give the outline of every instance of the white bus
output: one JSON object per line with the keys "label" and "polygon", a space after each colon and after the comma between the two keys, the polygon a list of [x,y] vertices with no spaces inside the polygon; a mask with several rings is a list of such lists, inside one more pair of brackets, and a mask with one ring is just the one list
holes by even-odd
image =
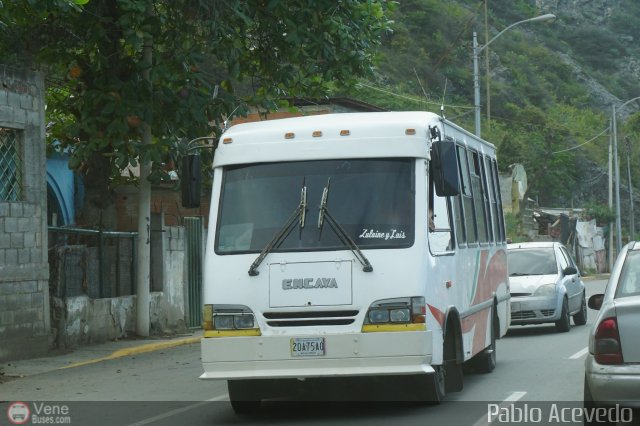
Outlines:
{"label": "white bus", "polygon": [[[319,115],[242,124],[230,128],[221,136],[213,164],[213,184],[204,269],[202,363],[204,371],[200,379],[227,380],[230,400],[236,412],[252,409],[287,383],[316,378],[333,379],[361,376],[406,380],[419,400],[440,401],[446,392],[462,390],[462,364],[471,360],[479,370],[490,372],[496,364],[495,340],[506,333],[510,319],[504,223],[499,189],[495,147],[435,114],[426,112],[384,112]],[[195,184],[182,192],[186,204],[197,204],[199,180],[188,176],[184,180]],[[186,157],[184,168],[198,170],[197,157]]]}

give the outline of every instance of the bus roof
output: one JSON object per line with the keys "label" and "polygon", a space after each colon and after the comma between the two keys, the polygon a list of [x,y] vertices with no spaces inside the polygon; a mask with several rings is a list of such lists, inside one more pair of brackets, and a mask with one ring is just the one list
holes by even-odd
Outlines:
{"label": "bus roof", "polygon": [[[214,159],[214,167],[236,164],[244,164],[268,162],[314,160],[346,158],[365,158],[398,157],[429,158],[430,141],[428,137],[429,127],[437,126],[442,128],[442,122],[439,116],[433,113],[421,111],[409,112],[377,112],[328,114],[280,119],[240,124],[232,127],[222,135]],[[453,125],[458,130],[465,131]]]}

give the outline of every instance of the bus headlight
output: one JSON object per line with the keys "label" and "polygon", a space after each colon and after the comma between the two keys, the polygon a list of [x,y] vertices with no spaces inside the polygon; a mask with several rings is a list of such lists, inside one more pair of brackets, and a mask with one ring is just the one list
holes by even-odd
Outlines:
{"label": "bus headlight", "polygon": [[227,330],[234,329],[234,315],[221,315],[219,314],[214,316],[214,329],[221,330]]}
{"label": "bus headlight", "polygon": [[390,310],[389,319],[390,317],[391,322],[409,322],[410,320],[410,311],[407,307],[406,309],[396,309]]}
{"label": "bus headlight", "polygon": [[203,316],[203,326],[205,330],[218,331],[249,330],[259,330],[255,320],[255,316],[251,310],[247,306],[241,305],[204,305]]}
{"label": "bus headlight", "polygon": [[253,314],[243,314],[241,315],[235,315],[234,318],[234,325],[236,329],[249,329],[254,328],[254,318]]}
{"label": "bus headlight", "polygon": [[370,323],[384,323],[389,322],[389,317],[390,315],[389,310],[385,309],[371,309],[368,314],[368,318]]}
{"label": "bus headlight", "polygon": [[405,298],[399,298],[379,300],[373,303],[370,307],[365,318],[365,325],[370,324],[383,324],[387,323],[400,324],[425,324],[426,306],[424,297],[407,297]]}

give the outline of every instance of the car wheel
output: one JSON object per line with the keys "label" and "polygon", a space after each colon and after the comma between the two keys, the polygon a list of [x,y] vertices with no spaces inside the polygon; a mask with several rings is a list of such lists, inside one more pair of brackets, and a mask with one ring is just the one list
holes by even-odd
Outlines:
{"label": "car wheel", "polygon": [[582,302],[581,307],[579,312],[574,315],[573,318],[574,324],[579,326],[584,325],[586,324],[587,320],[587,309],[586,298],[584,293],[583,291]]}
{"label": "car wheel", "polygon": [[260,408],[261,401],[251,385],[251,381],[241,380],[228,380],[228,392],[231,405],[235,413],[240,415],[254,413]]}
{"label": "car wheel", "polygon": [[556,329],[560,332],[568,332],[570,329],[570,317],[568,309],[568,302],[566,298],[564,298],[562,308],[561,314],[559,320],[555,322]]}
{"label": "car wheel", "polygon": [[585,375],[584,382],[583,411],[583,426],[593,426],[598,425],[613,426],[618,423],[613,422],[609,422],[608,419],[598,419],[598,417],[594,415],[597,406],[592,396],[588,383],[586,376]]}

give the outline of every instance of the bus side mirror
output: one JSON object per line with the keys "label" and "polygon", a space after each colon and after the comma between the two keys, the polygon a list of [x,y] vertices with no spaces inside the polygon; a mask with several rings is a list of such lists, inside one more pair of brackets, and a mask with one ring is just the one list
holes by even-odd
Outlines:
{"label": "bus side mirror", "polygon": [[181,178],[182,206],[186,208],[196,208],[200,207],[201,189],[201,170],[200,155],[194,154],[182,156]]}
{"label": "bus side mirror", "polygon": [[432,144],[431,159],[431,168],[435,186],[436,194],[441,197],[446,196],[456,196],[460,194],[460,189],[457,157],[455,144],[449,141],[437,141]]}

